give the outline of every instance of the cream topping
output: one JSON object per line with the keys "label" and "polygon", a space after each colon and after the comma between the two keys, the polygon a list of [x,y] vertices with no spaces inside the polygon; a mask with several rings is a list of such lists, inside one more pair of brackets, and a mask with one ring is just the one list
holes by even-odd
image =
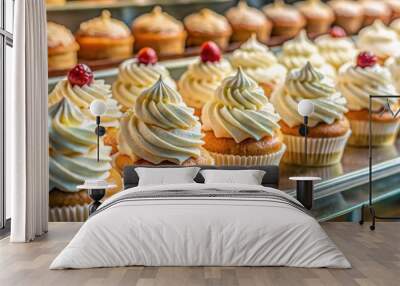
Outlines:
{"label": "cream topping", "polygon": [[361,3],[364,10],[364,13],[368,15],[374,15],[379,16],[383,14],[390,14],[390,9],[388,5],[382,1],[372,0],[363,0],[359,3]]}
{"label": "cream topping", "polygon": [[280,128],[278,122],[280,118],[267,98],[264,94],[263,89],[252,79],[248,76],[239,68],[236,74],[225,79],[217,90],[214,99],[206,104],[202,110],[202,115],[203,129],[207,131],[212,131],[217,138],[233,138],[238,144],[246,139],[251,138],[259,140],[265,136],[274,136],[275,132]]}
{"label": "cream topping", "polygon": [[136,59],[131,59],[123,62],[119,67],[118,79],[113,84],[112,89],[113,97],[126,109],[133,108],[133,107],[138,96],[146,89],[152,86],[159,79],[160,75],[163,77],[163,81],[171,87],[176,89],[176,84],[165,67],[159,63],[146,65],[138,63]]}
{"label": "cream topping", "polygon": [[230,23],[234,25],[240,25],[261,26],[265,25],[267,21],[266,16],[262,12],[255,8],[248,6],[246,0],[240,0],[237,6],[231,8],[226,12],[226,16]]}
{"label": "cream topping", "polygon": [[271,20],[275,20],[279,19],[280,21],[289,22],[299,22],[304,23],[304,19],[300,12],[292,6],[285,4],[283,0],[275,0],[274,3],[267,5],[263,7],[263,10],[267,17],[271,19]]}
{"label": "cream topping", "polygon": [[231,32],[231,28],[227,20],[224,16],[218,14],[211,10],[205,8],[205,9],[200,10],[200,12],[189,15],[184,18],[184,24],[187,30],[193,31],[215,33],[220,33]]}
{"label": "cream topping", "polygon": [[305,30],[302,30],[295,38],[289,41],[285,42],[282,48],[282,52],[278,58],[279,62],[285,66],[289,70],[301,68],[305,66],[307,62],[310,62],[313,67],[321,71],[326,75],[332,78],[336,77],[335,76],[335,71],[333,67],[328,64],[325,60],[319,53],[317,46],[312,43],[308,38]]}
{"label": "cream topping", "polygon": [[325,60],[331,65],[337,69],[344,64],[348,62],[353,62],[356,56],[357,52],[354,42],[350,38],[344,37],[337,38],[330,36],[329,34],[318,37],[315,41],[320,53]]}
{"label": "cream topping", "polygon": [[327,3],[331,6],[338,15],[343,16],[351,17],[352,16],[358,16],[363,14],[363,9],[362,5],[358,2],[354,1],[342,0],[334,0]]}
{"label": "cream topping", "polygon": [[300,2],[296,5],[302,13],[307,16],[322,18],[329,18],[333,19],[334,15],[332,10],[330,7],[319,0],[305,0],[307,1]]}
{"label": "cream topping", "polygon": [[336,90],[332,81],[327,78],[320,72],[313,68],[311,64],[308,63],[301,69],[294,70],[289,73],[283,86],[272,95],[272,102],[285,123],[290,127],[298,126],[303,123],[303,118],[298,112],[298,104],[301,100],[306,99],[311,100],[314,105],[314,111],[309,117],[309,126],[313,127],[320,123],[332,124],[336,120],[342,119],[343,115],[347,111],[345,98]]}
{"label": "cream topping", "polygon": [[150,13],[144,14],[138,17],[134,20],[132,24],[132,28],[134,32],[141,32],[162,33],[180,33],[184,31],[182,23],[173,17],[166,13],[162,11],[161,6],[156,6]]}
{"label": "cream topping", "polygon": [[390,25],[390,28],[394,30],[398,35],[400,38],[400,19],[398,19],[394,20]]}
{"label": "cream topping", "polygon": [[70,30],[68,30],[65,26],[52,22],[47,22],[47,39],[48,47],[53,48],[53,47],[62,46],[68,46],[75,43],[75,39],[73,35]]}
{"label": "cream topping", "polygon": [[223,59],[218,62],[206,62],[198,61],[190,65],[187,71],[183,74],[178,83],[179,90],[185,102],[190,106],[201,109],[204,104],[212,99],[217,88],[221,84],[222,80],[232,72],[232,68],[230,64],[227,60]]}
{"label": "cream topping", "polygon": [[83,113],[94,120],[95,118],[89,110],[91,103],[96,99],[105,101],[107,107],[107,111],[102,117],[103,125],[107,127],[116,127],[120,125],[118,121],[122,114],[116,101],[111,98],[111,89],[109,84],[105,84],[104,80],[95,80],[89,85],[85,85],[81,87],[77,85],[72,86],[67,79],[63,79],[58,83],[49,96],[49,104],[50,106],[58,102],[63,98],[67,98],[76,106],[80,108]]}
{"label": "cream topping", "polygon": [[63,191],[72,192],[77,192],[76,187],[81,184],[87,179],[104,179],[108,178],[111,167],[110,147],[104,146],[101,138],[99,162],[97,162],[97,152],[96,147],[97,141],[97,137],[94,131],[95,127],[94,122],[87,120],[76,106],[70,102],[68,98],[64,98],[49,109],[49,136],[50,154],[49,158],[50,182],[50,189],[57,188]]}
{"label": "cream topping", "polygon": [[137,160],[139,158],[144,159],[154,164],[158,164],[162,162],[167,161],[177,164],[181,164],[190,158],[196,158],[200,156],[200,148],[203,143],[202,139],[201,128],[198,118],[193,115],[194,110],[185,105],[179,93],[163,82],[162,77],[151,87],[143,92],[137,99],[135,106],[135,112],[128,113],[126,117],[121,120],[121,127],[119,137],[119,149],[121,153],[126,154]]}
{"label": "cream topping", "polygon": [[[377,64],[376,66],[363,68],[349,64],[342,66],[339,72],[337,87],[346,98],[348,103],[348,109],[357,111],[364,109],[369,109],[369,95],[392,95],[396,94],[396,90],[393,84],[390,73],[388,69]],[[383,98],[374,98],[372,102],[372,107],[374,110],[378,110],[384,106],[387,101]],[[392,103],[396,101],[396,99],[391,99]]]}
{"label": "cream topping", "polygon": [[245,73],[259,83],[270,83],[277,84],[284,80],[286,73],[286,68],[282,65],[278,63],[278,61],[273,53],[269,51],[268,47],[257,41],[256,36],[253,34],[250,39],[241,45],[239,49],[235,50],[229,59],[232,65],[236,69],[240,67],[245,71]]}
{"label": "cream topping", "polygon": [[392,76],[392,79],[396,89],[398,95],[399,92],[400,94],[400,56],[399,56],[395,58],[390,58],[385,62],[385,66],[387,66]]}
{"label": "cream topping", "polygon": [[383,57],[394,56],[400,54],[400,41],[398,36],[396,32],[385,26],[381,20],[377,20],[370,26],[366,27],[360,31],[356,44],[359,49],[365,51],[369,51],[373,53],[379,57]]}
{"label": "cream topping", "polygon": [[125,38],[131,36],[129,28],[126,25],[126,24],[119,20],[111,18],[111,14],[108,10],[104,10],[100,16],[87,21],[80,24],[80,27],[77,33],[79,35],[98,37]]}

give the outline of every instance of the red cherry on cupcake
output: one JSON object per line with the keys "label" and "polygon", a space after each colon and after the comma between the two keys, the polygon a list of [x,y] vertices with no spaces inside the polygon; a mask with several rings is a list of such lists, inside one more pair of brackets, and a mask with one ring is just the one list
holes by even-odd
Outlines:
{"label": "red cherry on cupcake", "polygon": [[145,47],[140,50],[139,51],[137,55],[137,59],[139,63],[147,65],[149,64],[153,64],[157,63],[158,59],[157,55],[154,49],[153,49],[149,47]]}
{"label": "red cherry on cupcake", "polygon": [[377,58],[373,53],[369,52],[362,52],[358,55],[357,60],[357,66],[363,68],[369,67],[373,67],[377,63],[378,59]]}
{"label": "red cherry on cupcake", "polygon": [[94,76],[92,70],[87,65],[83,64],[78,64],[68,72],[68,80],[72,86],[78,85],[78,86],[82,87],[82,86],[91,84],[93,81]]}
{"label": "red cherry on cupcake", "polygon": [[347,35],[344,29],[338,26],[334,26],[330,31],[330,35],[335,38],[337,38],[346,37]]}
{"label": "red cherry on cupcake", "polygon": [[201,47],[200,57],[202,62],[216,62],[220,61],[221,57],[221,51],[217,44],[211,41],[206,41],[208,42],[204,42]]}

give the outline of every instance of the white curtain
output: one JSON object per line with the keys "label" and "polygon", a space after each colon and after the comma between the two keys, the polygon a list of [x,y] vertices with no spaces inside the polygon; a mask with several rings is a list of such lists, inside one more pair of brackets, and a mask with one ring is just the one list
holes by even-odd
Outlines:
{"label": "white curtain", "polygon": [[46,12],[44,0],[19,0],[15,2],[14,35],[14,52],[13,92],[6,97],[6,187],[11,189],[11,234],[10,241],[15,242],[27,242],[32,240],[46,232],[48,227],[48,144],[47,121],[47,36]]}

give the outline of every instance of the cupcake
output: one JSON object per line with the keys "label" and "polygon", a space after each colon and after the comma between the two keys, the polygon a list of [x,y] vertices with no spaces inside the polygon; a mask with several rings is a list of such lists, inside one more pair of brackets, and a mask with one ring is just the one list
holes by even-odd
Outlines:
{"label": "cupcake", "polygon": [[128,164],[147,164],[156,165],[165,164],[188,165],[212,165],[214,162],[211,156],[201,147],[203,143],[200,123],[198,119],[194,114],[194,110],[186,106],[178,92],[166,84],[161,78],[151,87],[143,91],[136,101],[133,113],[131,109],[121,121],[121,128],[119,134],[119,153],[114,161],[121,171]]}
{"label": "cupcake", "polygon": [[92,202],[86,190],[78,191],[77,186],[83,184],[86,179],[94,179],[105,180],[116,185],[115,188],[106,190],[106,197],[110,196],[115,193],[121,190],[122,185],[122,181],[117,171],[112,168],[110,155],[111,147],[103,146],[102,138],[100,141],[100,152],[99,161],[97,161],[97,137],[94,131],[95,127],[94,122],[88,120],[72,102],[68,98],[64,98],[57,103],[51,106],[49,110],[49,161],[50,193],[49,197],[50,207],[50,221],[84,221],[88,216],[88,205]]}
{"label": "cupcake", "polygon": [[391,20],[394,20],[400,18],[400,1],[398,0],[384,0],[384,2],[388,5],[391,10]]}
{"label": "cupcake", "polygon": [[325,33],[328,31],[334,20],[334,14],[331,8],[320,0],[305,0],[307,1],[300,2],[296,5],[300,12],[302,13],[306,20],[306,29],[308,33],[320,34]]}
{"label": "cupcake", "polygon": [[[339,163],[342,157],[346,143],[351,133],[349,123],[344,115],[347,111],[345,98],[335,88],[334,84],[308,62],[305,66],[300,69],[294,70],[289,73],[283,86],[272,95],[272,102],[282,119],[280,122],[283,135],[283,141],[287,146],[287,151],[282,161],[289,164],[312,166],[327,166]],[[304,120],[302,116],[298,113],[298,105],[300,100],[309,100],[313,103],[315,111],[309,116],[308,127],[309,125],[308,133],[307,160],[304,159],[305,138],[299,134],[299,130]]]}
{"label": "cupcake", "polygon": [[213,99],[215,91],[225,77],[232,73],[232,68],[229,62],[221,57],[221,52],[218,46],[213,42],[205,42],[201,48],[200,59],[189,66],[187,71],[184,72],[178,83],[179,91],[187,105],[195,109],[195,115],[200,116],[203,105]]}
{"label": "cupcake", "polygon": [[158,55],[162,56],[171,55],[180,55],[184,53],[185,47],[186,33],[182,24],[182,23],[166,13],[162,11],[161,7],[157,6],[149,13],[139,16],[132,22],[132,31],[135,38],[135,52],[145,47],[150,47],[154,49]]}
{"label": "cupcake", "polygon": [[[377,57],[368,52],[361,52],[357,58],[357,65],[347,64],[340,69],[338,77],[338,88],[347,99],[349,112],[346,115],[350,122],[351,128],[353,132],[348,144],[358,146],[368,146],[369,136],[369,95],[396,95],[396,90],[392,81],[390,73],[388,69],[377,64]],[[372,101],[372,146],[383,146],[393,144],[396,137],[400,122],[398,118],[393,118],[392,114],[385,109],[386,103],[389,101],[393,110],[398,110],[398,101],[394,98],[374,98]]]}
{"label": "cupcake", "polygon": [[117,79],[112,86],[112,90],[113,98],[116,99],[121,106],[123,111],[127,111],[128,109],[132,108],[137,98],[141,93],[144,90],[152,86],[159,78],[162,74],[164,82],[176,90],[176,85],[174,81],[171,77],[167,69],[162,65],[158,63],[158,58],[156,52],[151,48],[143,48],[138,53],[135,59],[126,60],[120,65]]}
{"label": "cupcake", "polygon": [[52,22],[47,22],[47,34],[48,56],[48,65],[49,69],[69,69],[77,64],[77,51],[79,50],[79,46],[70,30],[63,26]]}
{"label": "cupcake", "polygon": [[389,57],[394,56],[400,54],[400,41],[398,36],[396,32],[384,25],[382,21],[378,20],[371,25],[361,30],[357,39],[356,44],[359,50],[364,51],[369,51],[375,54],[378,58],[378,62],[382,65]]}
{"label": "cupcake", "polygon": [[123,22],[112,18],[110,12],[104,9],[100,17],[95,18],[85,22],[81,23],[79,29],[76,34],[76,39],[80,46],[78,54],[80,58],[88,60],[109,59],[121,59],[131,57],[134,41],[129,29]]}
{"label": "cupcake", "polygon": [[398,95],[399,93],[400,95],[400,56],[396,56],[398,57],[393,57],[388,59],[385,63],[385,65],[389,70],[392,76],[393,82],[393,83],[395,86]]}
{"label": "cupcake", "polygon": [[333,0],[328,2],[328,4],[333,10],[335,15],[335,19],[334,24],[343,28],[346,32],[346,33],[351,35],[357,33],[361,27],[363,22],[364,16],[364,11],[362,6],[359,2],[346,0]]}
{"label": "cupcake", "polygon": [[285,42],[282,48],[282,51],[278,58],[279,62],[283,65],[289,70],[301,68],[309,61],[313,67],[319,70],[332,79],[335,77],[336,73],[334,68],[325,61],[325,60],[319,53],[317,46],[312,43],[308,38],[305,30],[302,30],[297,37],[289,41]]}
{"label": "cupcake", "polygon": [[216,43],[221,49],[225,49],[228,45],[232,30],[227,20],[224,16],[218,14],[208,9],[201,9],[200,12],[189,15],[184,18],[184,26],[188,33],[187,44],[189,46],[201,46],[204,42],[208,41],[212,41]]}
{"label": "cupcake", "polygon": [[355,45],[351,38],[347,37],[345,30],[338,26],[334,26],[330,31],[329,34],[323,35],[317,38],[315,41],[321,55],[326,61],[326,62],[332,66],[337,70],[344,64],[350,62],[354,62],[357,52]]}
{"label": "cupcake", "polygon": [[46,5],[64,5],[66,1],[67,0],[46,0]]}
{"label": "cupcake", "polygon": [[230,165],[243,166],[266,165],[279,165],[280,160],[286,148],[281,141],[278,121],[279,117],[265,95],[262,88],[239,68],[236,74],[225,79],[217,90],[214,99],[206,104],[203,108],[202,113],[203,130],[205,131],[205,141],[204,148],[208,150],[215,160],[216,165]]}
{"label": "cupcake", "polygon": [[368,26],[374,23],[374,21],[379,20],[380,20],[386,24],[390,23],[391,15],[391,10],[390,8],[384,1],[380,0],[361,0],[360,2],[363,8],[364,15],[363,26]]}
{"label": "cupcake", "polygon": [[306,22],[302,14],[293,7],[284,3],[284,0],[275,0],[274,3],[264,6],[263,10],[267,17],[273,24],[272,33],[273,36],[292,37],[296,36],[301,29],[305,26]]}
{"label": "cupcake", "polygon": [[390,25],[390,28],[396,32],[399,38],[400,38],[400,19],[398,19],[394,20]]}
{"label": "cupcake", "polygon": [[262,12],[255,8],[248,6],[245,0],[240,0],[237,6],[231,8],[227,11],[225,15],[229,22],[231,26],[233,31],[231,39],[234,42],[244,42],[249,39],[252,34],[256,34],[258,40],[264,42],[265,42],[269,39],[272,28],[272,24],[266,17]]}
{"label": "cupcake", "polygon": [[101,118],[102,125],[107,128],[107,132],[104,138],[105,143],[113,147],[113,153],[116,152],[116,139],[113,130],[118,129],[119,127],[119,119],[122,115],[119,109],[117,102],[111,98],[111,90],[110,85],[105,84],[104,80],[95,80],[92,72],[89,67],[83,64],[80,64],[69,71],[67,78],[60,81],[55,87],[49,95],[48,101],[50,106],[57,104],[64,98],[67,98],[74,106],[78,107],[83,114],[94,123],[96,119],[89,109],[91,103],[95,100],[102,100],[106,103],[107,109],[106,113]]}
{"label": "cupcake", "polygon": [[264,90],[265,95],[269,97],[272,92],[278,85],[284,81],[286,74],[286,69],[283,65],[279,64],[277,59],[273,53],[269,51],[268,47],[258,42],[254,34],[248,41],[241,45],[239,49],[235,50],[229,58],[233,67],[237,69],[241,67],[243,71],[259,84]]}

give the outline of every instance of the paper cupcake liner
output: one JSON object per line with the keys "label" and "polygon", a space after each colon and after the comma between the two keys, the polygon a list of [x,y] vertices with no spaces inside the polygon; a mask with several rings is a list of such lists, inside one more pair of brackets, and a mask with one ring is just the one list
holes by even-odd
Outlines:
{"label": "paper cupcake liner", "polygon": [[[399,121],[387,122],[376,122],[372,121],[372,146],[385,146],[394,144],[396,138],[399,130],[400,123]],[[352,135],[349,140],[349,145],[356,146],[369,146],[369,121],[350,120],[350,124],[352,131]]]}
{"label": "paper cupcake liner", "polygon": [[256,156],[245,156],[225,154],[219,153],[209,152],[212,157],[213,157],[215,161],[215,165],[220,166],[249,166],[272,165],[279,165],[279,164],[284,153],[285,153],[286,147],[284,144],[278,152],[266,155]]}
{"label": "paper cupcake liner", "polygon": [[287,151],[282,161],[288,164],[311,166],[315,167],[332,165],[340,162],[348,139],[351,135],[351,131],[348,131],[344,136],[328,138],[307,138],[307,162],[304,157],[305,141],[304,137],[288,135],[283,134],[283,141],[287,146]]}
{"label": "paper cupcake liner", "polygon": [[49,221],[52,222],[82,222],[86,220],[89,216],[89,206],[90,205],[87,204],[83,205],[70,206],[60,207],[51,207],[49,210]]}

